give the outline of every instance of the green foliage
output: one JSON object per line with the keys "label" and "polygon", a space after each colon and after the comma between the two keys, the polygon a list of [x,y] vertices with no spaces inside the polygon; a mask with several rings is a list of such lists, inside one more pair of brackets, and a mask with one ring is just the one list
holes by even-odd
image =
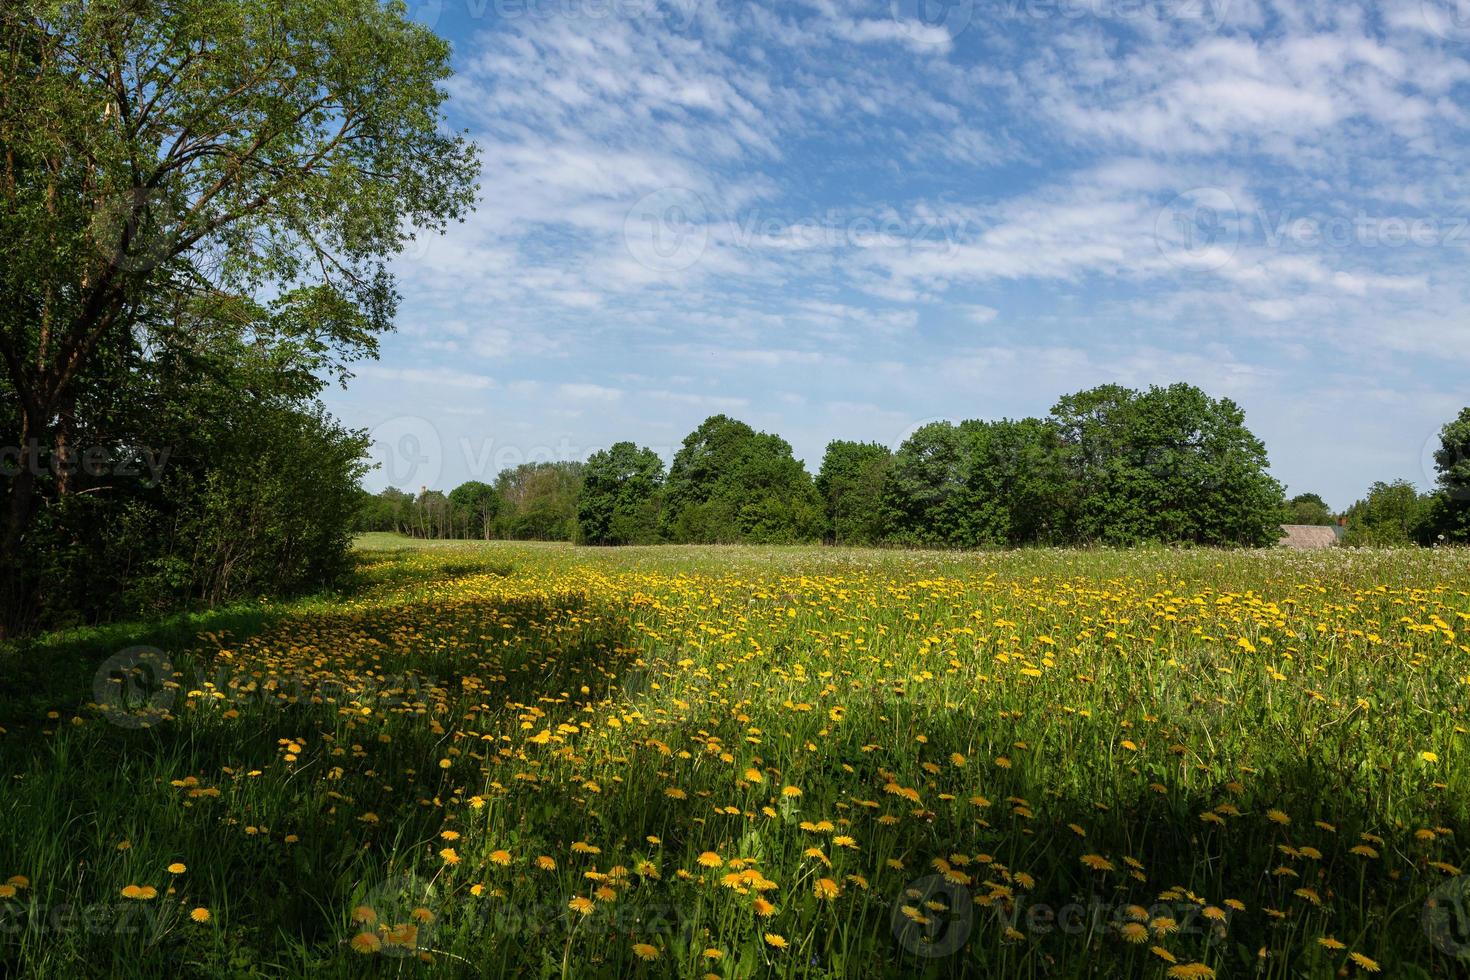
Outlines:
{"label": "green foliage", "polygon": [[1327,526],[1336,524],[1336,518],[1324,499],[1314,493],[1304,493],[1292,498],[1287,504],[1282,519],[1282,524],[1297,525]]}
{"label": "green foliage", "polygon": [[495,521],[501,509],[501,499],[494,487],[481,481],[469,481],[453,489],[448,495],[453,525],[457,529],[463,527],[465,537],[476,537],[486,540],[490,539]]}
{"label": "green foliage", "polygon": [[623,441],[590,456],[583,471],[583,482],[578,514],[581,539],[588,544],[604,545],[649,544],[659,540],[660,493],[664,475],[663,461],[650,449],[641,449],[631,442]]}
{"label": "green foliage", "polygon": [[1278,540],[1283,497],[1281,485],[1269,476],[1267,454],[1261,442],[1245,427],[1243,411],[1229,399],[1215,400],[1191,385],[1179,384],[1137,392],[1111,384],[1062,398],[1052,412],[1062,446],[1062,458],[1068,474],[1071,536],[1077,540],[1124,544],[1155,542],[1265,546]]}
{"label": "green foliage", "polygon": [[883,511],[889,539],[897,543],[924,546],[959,547],[975,546],[980,540],[972,529],[992,516],[990,502],[982,502],[978,510],[966,484],[974,452],[974,430],[982,423],[966,422],[958,426],[938,421],[918,428],[899,448],[888,471],[883,490]]}
{"label": "green foliage", "polygon": [[1348,525],[1342,544],[1352,546],[1393,547],[1410,545],[1425,538],[1433,504],[1432,498],[1423,494],[1408,480],[1399,480],[1391,483],[1377,482],[1370,489],[1366,498],[1355,503],[1347,512]]}
{"label": "green foliage", "polygon": [[523,464],[498,474],[494,488],[501,502],[500,511],[494,523],[497,536],[514,540],[573,541],[577,536],[578,502],[582,487],[583,464],[575,462],[536,462]]}
{"label": "green foliage", "polygon": [[828,444],[815,485],[824,506],[828,538],[838,544],[868,545],[880,542],[884,534],[882,491],[887,472],[892,461],[892,454],[884,445],[836,440]]}
{"label": "green foliage", "polygon": [[[259,342],[258,334],[179,332],[151,335],[151,369],[144,375],[120,378],[116,387],[92,391],[70,432],[78,446],[108,449],[99,472],[46,473],[42,483],[55,497],[30,530],[33,553],[26,570],[37,598],[31,607],[38,624],[86,622],[137,612],[219,603],[245,597],[302,593],[333,580],[345,569],[367,442],[363,434],[344,430],[310,397],[294,371],[281,369],[279,349]],[[64,475],[69,492],[54,492]]]}
{"label": "green foliage", "polygon": [[685,439],[668,473],[664,533],[676,542],[732,543],[781,543],[812,540],[821,535],[822,505],[810,476],[792,454],[790,445],[776,435],[757,432],[742,422],[718,414],[708,419]]}
{"label": "green foliage", "polygon": [[1435,454],[1438,477],[1438,491],[1434,496],[1421,538],[1426,543],[1470,543],[1470,407],[1463,409],[1455,420],[1445,426],[1441,433],[1441,444]]}
{"label": "green foliage", "polygon": [[[346,378],[348,364],[375,351],[377,334],[390,326],[397,299],[387,264],[416,232],[436,230],[468,211],[477,167],[473,146],[441,127],[449,54],[446,42],[379,0],[191,0],[181,3],[15,1],[0,8],[0,139],[6,163],[0,186],[0,353],[5,375],[0,426],[22,451],[16,468],[5,476],[0,629],[22,628],[55,538],[96,539],[117,522],[152,526],[158,510],[230,499],[224,457],[177,462],[195,482],[142,496],[108,490],[101,501],[71,502],[80,481],[46,471],[44,462],[80,448],[124,455],[143,445],[196,444],[172,427],[163,399],[182,391],[175,361],[200,361],[242,372],[228,385],[201,379],[198,408],[243,421],[254,411],[288,443],[323,439],[332,457],[343,440],[309,405],[324,377]],[[227,593],[241,577],[177,567],[168,574],[180,590],[203,574]],[[115,598],[128,569],[79,611],[96,613]],[[284,533],[289,525],[253,515],[252,533]],[[179,527],[202,516],[193,510],[173,512]],[[312,490],[311,477],[296,473],[302,497]],[[235,356],[243,344],[261,349],[251,360]],[[321,520],[335,520],[335,489]],[[254,296],[277,297],[260,310]]]}

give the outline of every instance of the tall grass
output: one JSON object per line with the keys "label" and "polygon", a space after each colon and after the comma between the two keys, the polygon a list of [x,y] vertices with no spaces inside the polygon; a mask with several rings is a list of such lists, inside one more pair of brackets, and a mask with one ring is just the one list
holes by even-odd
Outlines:
{"label": "tall grass", "polygon": [[1224,553],[1208,551],[1037,551],[975,555],[791,548],[627,548],[435,544],[371,536],[355,590],[302,602],[52,638],[11,654],[37,682],[8,688],[1,709],[0,883],[0,961],[22,976],[292,975],[783,976],[967,975],[1004,977],[1458,975],[1470,945],[1459,903],[1470,788],[1464,745],[1470,662],[1470,554],[1455,552]]}

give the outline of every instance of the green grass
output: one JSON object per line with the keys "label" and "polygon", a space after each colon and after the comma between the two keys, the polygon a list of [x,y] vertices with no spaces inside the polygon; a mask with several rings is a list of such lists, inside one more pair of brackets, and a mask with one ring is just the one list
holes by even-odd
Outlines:
{"label": "green grass", "polygon": [[[354,588],[341,594],[49,636],[5,653],[0,746],[8,781],[0,801],[0,876],[29,879],[0,904],[0,963],[25,976],[461,976],[868,976],[872,975],[1333,977],[1379,966],[1384,976],[1459,976],[1455,921],[1423,908],[1460,886],[1470,795],[1465,746],[1470,669],[1470,554],[1459,552],[1030,551],[978,554],[751,547],[581,549],[563,545],[430,543],[366,534]],[[143,644],[159,648],[173,676],[139,678],[129,704],[94,704],[94,674],[117,651]],[[152,899],[122,897],[128,885],[157,889]]]}

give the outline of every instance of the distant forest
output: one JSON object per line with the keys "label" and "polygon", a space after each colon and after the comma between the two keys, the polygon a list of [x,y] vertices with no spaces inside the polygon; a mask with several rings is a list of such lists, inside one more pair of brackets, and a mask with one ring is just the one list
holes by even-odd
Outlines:
{"label": "distant forest", "polygon": [[430,538],[560,540],[595,545],[674,543],[831,543],[962,548],[1057,545],[1169,543],[1214,546],[1264,546],[1277,542],[1282,524],[1347,524],[1345,544],[1386,546],[1470,542],[1470,408],[1444,428],[1437,460],[1441,486],[1427,495],[1406,481],[1376,484],[1346,514],[1334,514],[1318,494],[1305,493],[1288,500],[1269,472],[1266,449],[1247,427],[1240,407],[1186,384],[1137,391],[1112,384],[1065,396],[1045,419],[939,422],[918,428],[896,451],[874,442],[833,441],[813,479],[783,439],[722,415],[710,417],[685,439],[667,471],[654,451],[623,441],[580,462],[535,462],[504,470],[492,484],[473,481],[449,491],[363,493],[358,527]]}

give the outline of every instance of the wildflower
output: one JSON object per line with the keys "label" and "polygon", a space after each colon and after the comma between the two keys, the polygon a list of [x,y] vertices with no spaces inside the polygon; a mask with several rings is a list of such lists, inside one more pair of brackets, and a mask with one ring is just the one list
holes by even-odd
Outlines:
{"label": "wildflower", "polygon": [[1349,954],[1349,958],[1362,969],[1366,972],[1373,973],[1379,972],[1381,968],[1380,964],[1365,955],[1358,952],[1353,952]]}
{"label": "wildflower", "polygon": [[184,863],[176,862],[169,865],[166,870],[171,874],[178,875],[184,874],[188,869]]}
{"label": "wildflower", "polygon": [[211,919],[211,913],[209,909],[204,907],[195,907],[189,914],[191,920],[196,923],[201,924],[208,923]]}
{"label": "wildflower", "polygon": [[573,911],[583,915],[590,914],[595,908],[595,903],[586,897],[578,896],[571,899],[568,904],[568,908]]}
{"label": "wildflower", "polygon": [[763,935],[765,943],[775,949],[785,949],[788,945],[787,941],[783,936],[773,933],[767,933]]}
{"label": "wildflower", "polygon": [[376,953],[381,949],[382,943],[376,934],[369,932],[363,932],[354,936],[351,942],[352,950],[362,954],[371,954]]}
{"label": "wildflower", "polygon": [[490,852],[489,859],[492,863],[501,866],[507,866],[512,862],[512,857],[509,851],[501,849]]}
{"label": "wildflower", "polygon": [[644,961],[651,961],[656,960],[661,953],[657,947],[647,943],[638,943],[633,945],[632,950],[635,955],[640,959]]}
{"label": "wildflower", "polygon": [[1172,965],[1167,971],[1166,976],[1174,980],[1213,980],[1215,973],[1213,969],[1202,963]]}

